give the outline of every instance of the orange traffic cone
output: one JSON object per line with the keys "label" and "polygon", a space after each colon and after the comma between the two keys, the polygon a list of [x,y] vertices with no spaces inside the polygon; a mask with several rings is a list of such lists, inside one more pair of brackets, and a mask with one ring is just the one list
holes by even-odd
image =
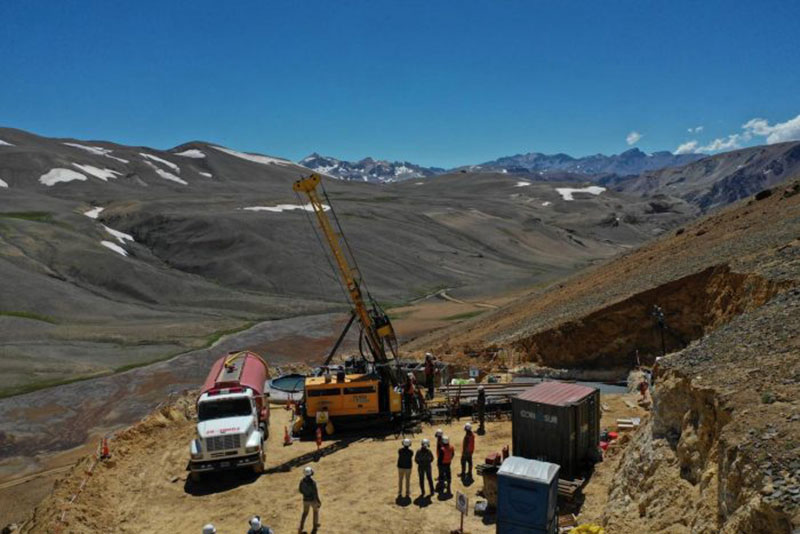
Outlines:
{"label": "orange traffic cone", "polygon": [[291,445],[293,441],[288,431],[288,428],[285,426],[283,445],[286,446]]}
{"label": "orange traffic cone", "polygon": [[321,446],[322,442],[322,430],[319,426],[316,430],[316,441],[318,451]]}
{"label": "orange traffic cone", "polygon": [[102,459],[106,459],[110,458],[110,451],[108,443],[108,439],[104,437],[102,440],[101,445],[101,454],[100,458]]}

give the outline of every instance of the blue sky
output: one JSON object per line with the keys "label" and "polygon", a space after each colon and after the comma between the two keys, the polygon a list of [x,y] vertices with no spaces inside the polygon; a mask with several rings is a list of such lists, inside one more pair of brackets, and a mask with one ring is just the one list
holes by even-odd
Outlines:
{"label": "blue sky", "polygon": [[[331,2],[108,1],[66,1],[6,0],[0,4],[0,123],[46,135],[108,140],[166,148],[197,138],[241,149],[298,159],[313,151],[348,159],[370,156],[450,167],[522,152],[617,153],[636,145],[643,150],[711,150],[800,137],[800,2],[511,1]],[[633,131],[642,135],[632,146],[626,140]]]}

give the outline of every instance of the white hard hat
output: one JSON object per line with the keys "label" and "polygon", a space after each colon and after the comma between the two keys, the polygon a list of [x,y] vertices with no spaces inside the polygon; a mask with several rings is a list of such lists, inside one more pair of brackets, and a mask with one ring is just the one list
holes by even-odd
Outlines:
{"label": "white hard hat", "polygon": [[216,529],[213,524],[208,524],[204,525],[202,533],[205,534],[216,534]]}
{"label": "white hard hat", "polygon": [[408,438],[406,438],[402,440],[402,445],[405,447],[410,447],[411,443],[411,440]]}
{"label": "white hard hat", "polygon": [[427,357],[433,357],[433,354],[430,352],[428,352],[424,355]]}
{"label": "white hard hat", "polygon": [[407,375],[409,378],[413,378],[414,376],[413,372],[408,372]]}
{"label": "white hard hat", "polygon": [[252,529],[260,529],[262,526],[261,521],[259,516],[253,516],[249,521],[249,523]]}
{"label": "white hard hat", "polygon": [[484,387],[483,385],[479,385],[477,389],[479,390],[477,391],[484,391]]}
{"label": "white hard hat", "polygon": [[439,437],[443,435],[443,430],[441,429],[437,429],[435,433],[435,436]]}
{"label": "white hard hat", "polygon": [[305,467],[304,472],[305,476],[312,476],[314,473],[313,469],[310,467]]}
{"label": "white hard hat", "polygon": [[442,443],[445,444],[449,444],[449,437],[447,436],[443,436],[442,439]]}
{"label": "white hard hat", "polygon": [[471,431],[472,429],[472,427],[470,423],[466,423],[464,427],[465,430],[467,431]]}
{"label": "white hard hat", "polygon": [[430,444],[430,443],[429,439],[425,438],[426,439],[423,439],[421,443],[423,448],[429,448]]}

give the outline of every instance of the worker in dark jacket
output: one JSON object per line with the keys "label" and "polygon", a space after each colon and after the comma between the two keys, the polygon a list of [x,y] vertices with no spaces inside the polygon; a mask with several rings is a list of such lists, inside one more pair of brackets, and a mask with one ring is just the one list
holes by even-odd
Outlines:
{"label": "worker in dark jacket", "polygon": [[419,481],[422,497],[425,497],[425,477],[427,479],[431,495],[434,493],[434,488],[432,476],[432,472],[433,454],[430,449],[430,443],[428,439],[423,439],[420,449],[417,450],[414,460],[418,468]]}
{"label": "worker in dark jacket", "polygon": [[442,473],[442,481],[441,486],[445,494],[451,494],[451,464],[455,454],[455,449],[449,442],[448,436],[442,436],[441,455],[442,467],[441,465]]}
{"label": "worker in dark jacket", "polygon": [[413,453],[410,447],[411,445],[411,439],[405,438],[402,442],[402,446],[398,451],[398,458],[397,462],[398,474],[398,498],[402,497],[402,490],[404,481],[406,490],[405,494],[406,498],[410,498],[410,480],[413,461]]}
{"label": "worker in dark jacket", "polygon": [[430,400],[434,398],[435,394],[434,387],[434,383],[436,367],[433,354],[429,352],[425,355],[424,371],[427,391],[426,395],[426,399]]}
{"label": "worker in dark jacket", "polygon": [[[461,478],[466,481],[472,479],[472,472],[473,462],[472,458],[475,447],[475,436],[472,431],[472,427],[470,423],[465,424],[465,434],[462,445],[461,466]],[[470,468],[467,470],[467,465]]]}
{"label": "worker in dark jacket", "polygon": [[260,516],[255,516],[250,519],[249,523],[250,527],[247,534],[274,534],[273,530],[269,527],[262,524]]}
{"label": "worker in dark jacket", "polygon": [[303,497],[303,511],[299,528],[298,533],[302,534],[304,525],[311,507],[313,510],[313,525],[312,534],[317,532],[319,525],[319,510],[321,503],[316,483],[313,478],[314,470],[310,467],[306,467],[304,471],[304,476],[299,485],[299,491]]}
{"label": "worker in dark jacket", "polygon": [[478,435],[485,435],[485,425],[484,427],[485,420],[486,398],[486,394],[486,393],[483,385],[478,386],[477,410],[479,425],[477,432]]}

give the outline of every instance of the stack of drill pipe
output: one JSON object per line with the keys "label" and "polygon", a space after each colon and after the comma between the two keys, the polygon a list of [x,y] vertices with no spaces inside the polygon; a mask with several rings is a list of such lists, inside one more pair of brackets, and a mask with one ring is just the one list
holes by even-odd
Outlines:
{"label": "stack of drill pipe", "polygon": [[440,387],[439,391],[446,396],[451,397],[458,397],[463,400],[472,400],[477,399],[479,386],[483,386],[486,397],[488,402],[498,399],[503,399],[513,397],[523,392],[536,384],[524,383],[488,383],[485,384],[450,385]]}

